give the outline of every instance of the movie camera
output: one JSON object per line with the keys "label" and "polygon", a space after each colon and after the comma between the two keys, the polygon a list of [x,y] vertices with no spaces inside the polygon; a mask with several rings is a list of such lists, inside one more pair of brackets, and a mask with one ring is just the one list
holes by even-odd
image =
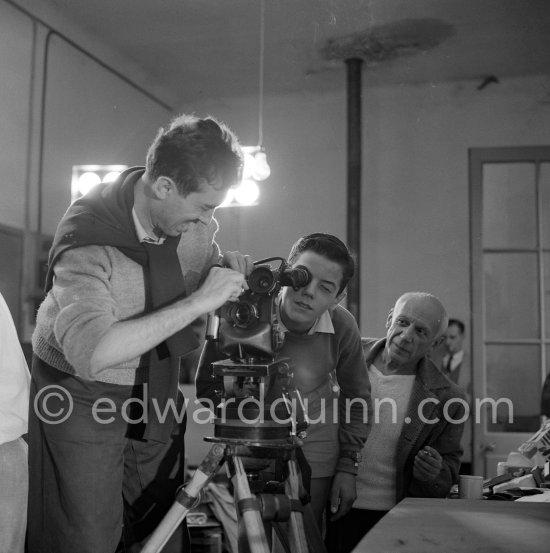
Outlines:
{"label": "movie camera", "polygon": [[[223,358],[211,363],[212,376],[220,386],[215,390],[219,401],[215,415],[215,438],[225,441],[232,440],[251,445],[259,445],[274,441],[287,441],[303,432],[307,426],[306,419],[300,395],[293,383],[291,360],[287,358],[278,358],[277,353],[283,345],[284,335],[280,330],[279,317],[278,294],[282,287],[291,286],[296,290],[310,283],[311,275],[305,266],[290,267],[283,258],[271,257],[257,262],[247,279],[248,289],[239,298],[237,302],[227,302],[209,320],[207,326],[207,340],[216,341],[218,353]],[[279,268],[275,269],[267,263],[280,260]]]}
{"label": "movie camera", "polygon": [[[247,279],[248,288],[236,302],[228,302],[208,317],[205,344],[200,363],[205,367],[209,364],[215,387],[216,405],[213,437],[204,437],[214,445],[195,472],[190,482],[179,490],[174,503],[160,524],[150,537],[141,553],[159,553],[174,531],[198,500],[200,492],[214,476],[221,465],[226,464],[231,480],[238,519],[239,553],[272,553],[273,529],[286,553],[327,553],[315,521],[302,482],[298,451],[308,423],[299,392],[294,385],[291,360],[277,355],[285,339],[279,324],[278,293],[283,286],[291,286],[296,290],[309,284],[312,276],[305,266],[289,267],[284,259],[275,257],[258,261]],[[288,520],[288,536],[278,524]],[[268,262],[280,260],[280,266],[274,270]]]}

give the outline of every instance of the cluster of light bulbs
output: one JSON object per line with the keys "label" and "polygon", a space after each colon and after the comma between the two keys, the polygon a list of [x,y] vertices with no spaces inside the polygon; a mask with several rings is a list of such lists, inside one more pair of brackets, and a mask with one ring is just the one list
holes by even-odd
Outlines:
{"label": "cluster of light bulbs", "polygon": [[219,207],[247,206],[256,205],[260,193],[258,185],[258,182],[265,180],[270,176],[271,170],[267,160],[266,152],[264,146],[242,146],[244,156],[243,177],[240,184],[230,189],[224,201]]}
{"label": "cluster of light bulbs", "polygon": [[[240,185],[230,188],[224,201],[219,207],[242,206],[249,206],[256,205],[259,197],[259,192],[258,182],[265,180],[270,176],[271,170],[267,160],[264,146],[243,146],[244,159],[243,176]],[[102,182],[112,182],[128,167],[124,165],[78,165],[73,167],[71,191],[72,201],[85,194],[95,186]]]}
{"label": "cluster of light bulbs", "polygon": [[94,187],[102,182],[112,182],[119,176],[121,172],[128,168],[126,165],[77,165],[73,166],[72,174],[71,193],[72,202],[89,191]]}

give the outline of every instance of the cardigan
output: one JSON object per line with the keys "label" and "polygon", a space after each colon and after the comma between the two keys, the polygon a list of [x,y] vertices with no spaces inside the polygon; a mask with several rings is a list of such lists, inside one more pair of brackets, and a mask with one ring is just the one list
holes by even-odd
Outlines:
{"label": "cardigan", "polygon": [[[446,378],[429,358],[424,357],[418,363],[405,419],[409,418],[409,423],[404,425],[398,441],[395,459],[396,471],[396,504],[406,496],[419,497],[446,497],[453,484],[457,482],[462,452],[461,440],[464,424],[454,422],[464,418],[466,399],[463,390]],[[442,457],[442,468],[437,478],[428,482],[416,480],[413,476],[414,457],[424,446],[432,446]],[[362,343],[366,361],[365,371],[385,347],[386,339],[363,338]],[[357,489],[358,497],[369,492],[363,485],[361,466],[357,480]],[[368,439],[365,448],[369,447]],[[373,424],[370,418],[369,425]]]}

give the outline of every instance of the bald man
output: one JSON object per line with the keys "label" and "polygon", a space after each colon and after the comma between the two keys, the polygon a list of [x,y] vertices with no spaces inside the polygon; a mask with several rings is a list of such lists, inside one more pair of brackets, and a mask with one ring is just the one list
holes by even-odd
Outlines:
{"label": "bald man", "polygon": [[389,313],[386,324],[387,332],[385,339],[363,339],[366,367],[371,384],[374,415],[369,422],[370,432],[363,451],[357,479],[357,498],[350,512],[342,518],[330,524],[326,543],[332,553],[345,553],[350,552],[375,523],[404,497],[445,497],[457,479],[462,451],[460,443],[464,425],[466,404],[464,392],[444,376],[429,358],[429,353],[445,340],[448,317],[440,300],[431,294],[420,292],[409,292],[400,296]]}

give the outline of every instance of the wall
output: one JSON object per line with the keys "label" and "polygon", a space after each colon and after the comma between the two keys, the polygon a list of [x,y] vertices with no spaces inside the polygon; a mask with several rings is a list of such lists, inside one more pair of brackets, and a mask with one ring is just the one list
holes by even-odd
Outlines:
{"label": "wall", "polygon": [[[172,112],[167,104],[89,51],[68,39],[54,27],[6,2],[0,2],[0,67],[3,77],[0,92],[0,163],[2,170],[2,201],[0,205],[0,226],[10,237],[17,236],[18,244],[10,244],[10,251],[18,247],[23,254],[0,266],[0,283],[24,341],[29,340],[33,325],[35,302],[40,295],[38,285],[40,237],[53,235],[58,221],[70,203],[70,191],[72,164],[143,164],[145,152],[157,129],[171,118]],[[8,255],[4,248],[0,252],[4,257]]]}
{"label": "wall", "polygon": [[[363,84],[363,144],[364,152],[362,212],[362,305],[361,328],[363,334],[377,336],[383,333],[387,311],[396,297],[406,290],[428,290],[440,296],[451,314],[468,321],[470,315],[468,149],[472,147],[537,145],[550,144],[550,76],[515,79],[500,78],[500,83],[479,90],[475,81],[386,88],[371,88],[366,75]],[[319,230],[345,236],[346,152],[345,97],[343,93],[313,98],[300,95],[273,98],[269,96],[264,99],[264,136],[272,171],[271,177],[263,184],[260,206],[218,211],[217,216],[222,226],[218,239],[225,248],[249,252],[256,258],[271,255],[284,255],[298,235]],[[244,128],[243,142],[255,145],[257,118],[254,97],[238,101],[193,105],[195,111],[215,113],[238,131]]]}

